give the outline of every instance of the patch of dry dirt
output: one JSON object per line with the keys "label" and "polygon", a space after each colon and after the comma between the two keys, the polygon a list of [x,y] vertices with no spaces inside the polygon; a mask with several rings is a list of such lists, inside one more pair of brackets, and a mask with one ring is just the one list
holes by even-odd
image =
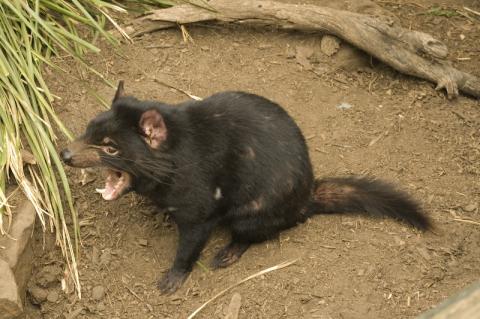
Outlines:
{"label": "patch of dry dirt", "polygon": [[[397,182],[421,202],[438,227],[437,234],[421,234],[394,221],[342,215],[317,216],[306,223],[281,234],[281,238],[249,248],[239,262],[224,270],[212,271],[197,265],[183,287],[174,296],[161,296],[156,288],[156,281],[170,265],[176,247],[176,230],[153,206],[132,194],[112,203],[105,203],[93,190],[103,182],[99,178],[86,186],[78,185],[79,171],[68,169],[82,225],[83,248],[81,252],[80,272],[84,298],[79,300],[60,291],[61,257],[50,249],[53,239],[47,236],[42,250],[43,236],[38,232],[34,275],[30,285],[40,299],[29,307],[28,318],[184,318],[217,292],[259,270],[293,258],[301,258],[296,264],[245,283],[207,306],[197,318],[223,318],[233,293],[241,294],[240,318],[411,318],[435,305],[480,277],[480,229],[478,225],[454,221],[454,216],[480,221],[480,103],[466,96],[450,102],[429,83],[401,75],[343,43],[338,53],[330,57],[320,53],[320,37],[300,33],[213,26],[187,28],[196,43],[184,44],[179,30],[168,30],[144,36],[133,44],[114,49],[106,47],[99,56],[89,56],[88,61],[111,81],[126,80],[127,91],[140,97],[178,103],[188,97],[151,80],[155,78],[203,97],[222,90],[243,90],[260,94],[282,104],[298,122],[308,140],[312,161],[318,176],[366,173]],[[462,16],[447,17],[424,14],[431,1],[415,0],[398,6],[394,1],[377,1],[378,5],[391,12],[407,27],[427,32],[446,42],[451,50],[449,59],[460,68],[480,77],[480,21]],[[97,79],[71,67],[68,75],[53,72],[48,78],[54,94],[62,98],[54,104],[61,117],[76,134],[82,132],[88,120],[104,108],[90,92],[95,91],[109,102],[114,91]],[[214,253],[227,239],[227,235],[220,231],[211,238],[199,262],[207,266]],[[442,1],[450,7],[460,9],[465,5],[480,11],[479,1]],[[340,103],[348,103],[352,108],[339,110]]]}

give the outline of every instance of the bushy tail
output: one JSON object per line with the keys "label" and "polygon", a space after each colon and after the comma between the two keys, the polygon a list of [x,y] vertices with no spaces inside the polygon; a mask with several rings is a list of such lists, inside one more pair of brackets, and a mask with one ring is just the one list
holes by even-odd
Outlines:
{"label": "bushy tail", "polygon": [[422,211],[418,204],[414,201],[405,193],[395,189],[393,186],[385,182],[366,177],[346,177],[342,178],[335,178],[317,179],[315,182],[315,189],[312,202],[308,210],[308,215],[327,213],[355,213],[366,212],[374,215],[387,216],[401,219],[408,222],[419,229],[424,230],[431,228],[431,223],[429,219]]}

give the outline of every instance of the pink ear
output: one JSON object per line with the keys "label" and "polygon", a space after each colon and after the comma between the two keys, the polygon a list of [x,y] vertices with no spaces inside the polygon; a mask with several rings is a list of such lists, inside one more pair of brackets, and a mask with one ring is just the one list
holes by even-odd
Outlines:
{"label": "pink ear", "polygon": [[161,114],[157,111],[152,109],[147,111],[142,114],[139,124],[141,129],[143,132],[145,142],[153,149],[157,149],[160,147],[161,143],[165,141],[167,137],[167,129],[165,123]]}

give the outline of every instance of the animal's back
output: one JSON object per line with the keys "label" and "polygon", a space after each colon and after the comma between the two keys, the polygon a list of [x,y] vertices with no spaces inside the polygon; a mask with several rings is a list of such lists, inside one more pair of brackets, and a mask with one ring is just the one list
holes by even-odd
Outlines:
{"label": "animal's back", "polygon": [[307,202],[311,192],[313,181],[313,175],[307,148],[301,131],[286,111],[273,102],[259,96],[240,92],[224,92],[212,96],[202,101],[183,105],[188,115],[195,137],[195,142],[201,155],[198,161],[203,163],[203,168],[210,177],[210,191],[222,198],[219,202],[226,208],[226,218],[241,228],[245,225],[262,228],[262,230],[249,230],[248,234],[256,234],[262,239],[270,233],[265,226],[269,223],[273,225],[271,230],[272,234],[282,228],[290,227],[299,219],[297,215]]}

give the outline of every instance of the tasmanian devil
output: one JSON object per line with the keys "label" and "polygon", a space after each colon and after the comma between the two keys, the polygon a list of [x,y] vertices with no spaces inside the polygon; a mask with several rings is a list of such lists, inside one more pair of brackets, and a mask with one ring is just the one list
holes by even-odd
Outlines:
{"label": "tasmanian devil", "polygon": [[179,288],[190,272],[215,226],[223,224],[231,231],[231,241],[215,255],[213,267],[225,267],[238,260],[252,243],[258,243],[274,237],[281,231],[304,221],[313,214],[341,212],[364,212],[400,218],[422,230],[429,229],[430,223],[417,204],[406,195],[384,182],[365,177],[347,177],[315,179],[304,137],[293,119],[277,104],[257,95],[240,92],[225,92],[216,94],[201,101],[190,101],[175,105],[152,101],[142,101],[125,94],[121,80],[110,108],[90,121],[84,134],[62,151],[60,155],[66,164],[76,167],[103,166],[107,172],[105,188],[97,190],[105,200],[115,200],[131,190],[149,198],[162,208],[168,211],[178,228],[179,238],[176,256],[172,267],[159,282],[159,288],[164,292],[172,292]]}

